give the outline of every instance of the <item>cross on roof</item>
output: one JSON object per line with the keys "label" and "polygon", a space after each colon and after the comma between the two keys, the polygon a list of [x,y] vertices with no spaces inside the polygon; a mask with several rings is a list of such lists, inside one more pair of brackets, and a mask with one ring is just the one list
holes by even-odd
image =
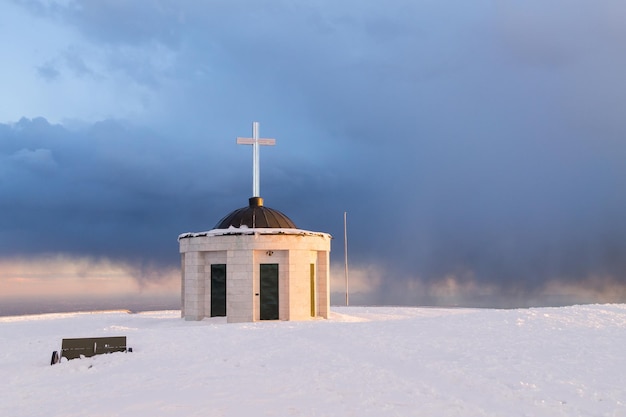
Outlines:
{"label": "cross on roof", "polygon": [[237,137],[237,144],[252,145],[253,149],[253,193],[252,197],[260,197],[260,180],[259,157],[259,146],[261,145],[268,146],[275,145],[275,139],[265,138],[259,138],[259,122],[253,122],[253,138],[247,138]]}

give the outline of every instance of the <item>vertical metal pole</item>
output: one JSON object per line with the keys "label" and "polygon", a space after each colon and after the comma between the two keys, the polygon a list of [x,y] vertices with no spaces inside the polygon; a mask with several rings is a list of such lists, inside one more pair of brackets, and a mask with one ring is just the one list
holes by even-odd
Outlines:
{"label": "vertical metal pole", "polygon": [[345,271],[345,280],[346,302],[346,306],[349,306],[349,285],[348,264],[348,260],[347,237],[347,212],[344,211],[344,249]]}
{"label": "vertical metal pole", "polygon": [[259,146],[258,142],[259,136],[259,122],[253,122],[253,176],[253,197],[260,197],[259,182]]}

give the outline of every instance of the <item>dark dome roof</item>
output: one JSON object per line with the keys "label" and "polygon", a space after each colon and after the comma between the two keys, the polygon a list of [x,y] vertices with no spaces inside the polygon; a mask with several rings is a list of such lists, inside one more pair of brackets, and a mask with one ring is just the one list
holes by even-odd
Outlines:
{"label": "dark dome roof", "polygon": [[279,211],[263,206],[263,199],[259,197],[253,197],[249,199],[249,206],[235,210],[220,220],[213,229],[227,229],[232,226],[238,228],[245,226],[249,228],[290,228],[297,229],[296,225],[285,215]]}

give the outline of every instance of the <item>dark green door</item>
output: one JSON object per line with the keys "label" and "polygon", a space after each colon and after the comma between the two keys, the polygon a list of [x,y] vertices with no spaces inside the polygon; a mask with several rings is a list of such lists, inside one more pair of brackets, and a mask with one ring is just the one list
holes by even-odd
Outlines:
{"label": "dark green door", "polygon": [[226,264],[211,264],[211,317],[222,316],[226,316]]}
{"label": "dark green door", "polygon": [[279,317],[279,302],[278,279],[278,264],[260,264],[260,320],[277,320]]}

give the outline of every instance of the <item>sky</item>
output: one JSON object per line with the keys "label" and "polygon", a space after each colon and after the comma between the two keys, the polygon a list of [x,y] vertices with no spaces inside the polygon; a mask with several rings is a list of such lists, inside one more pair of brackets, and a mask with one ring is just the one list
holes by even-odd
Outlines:
{"label": "sky", "polygon": [[301,229],[332,233],[333,300],[340,302],[343,289],[343,212],[347,212],[351,301],[362,304],[511,306],[581,302],[626,302],[626,82],[626,5],[622,0],[579,1],[435,1],[423,0],[287,2],[283,1],[9,0],[0,4],[0,211],[0,299],[175,297],[180,288],[178,234],[209,230],[227,213],[246,204],[252,188],[251,148],[235,144],[235,137],[251,135],[252,121],[259,121],[261,137],[276,138],[277,146],[261,148],[261,195],[268,206],[286,213]]}

